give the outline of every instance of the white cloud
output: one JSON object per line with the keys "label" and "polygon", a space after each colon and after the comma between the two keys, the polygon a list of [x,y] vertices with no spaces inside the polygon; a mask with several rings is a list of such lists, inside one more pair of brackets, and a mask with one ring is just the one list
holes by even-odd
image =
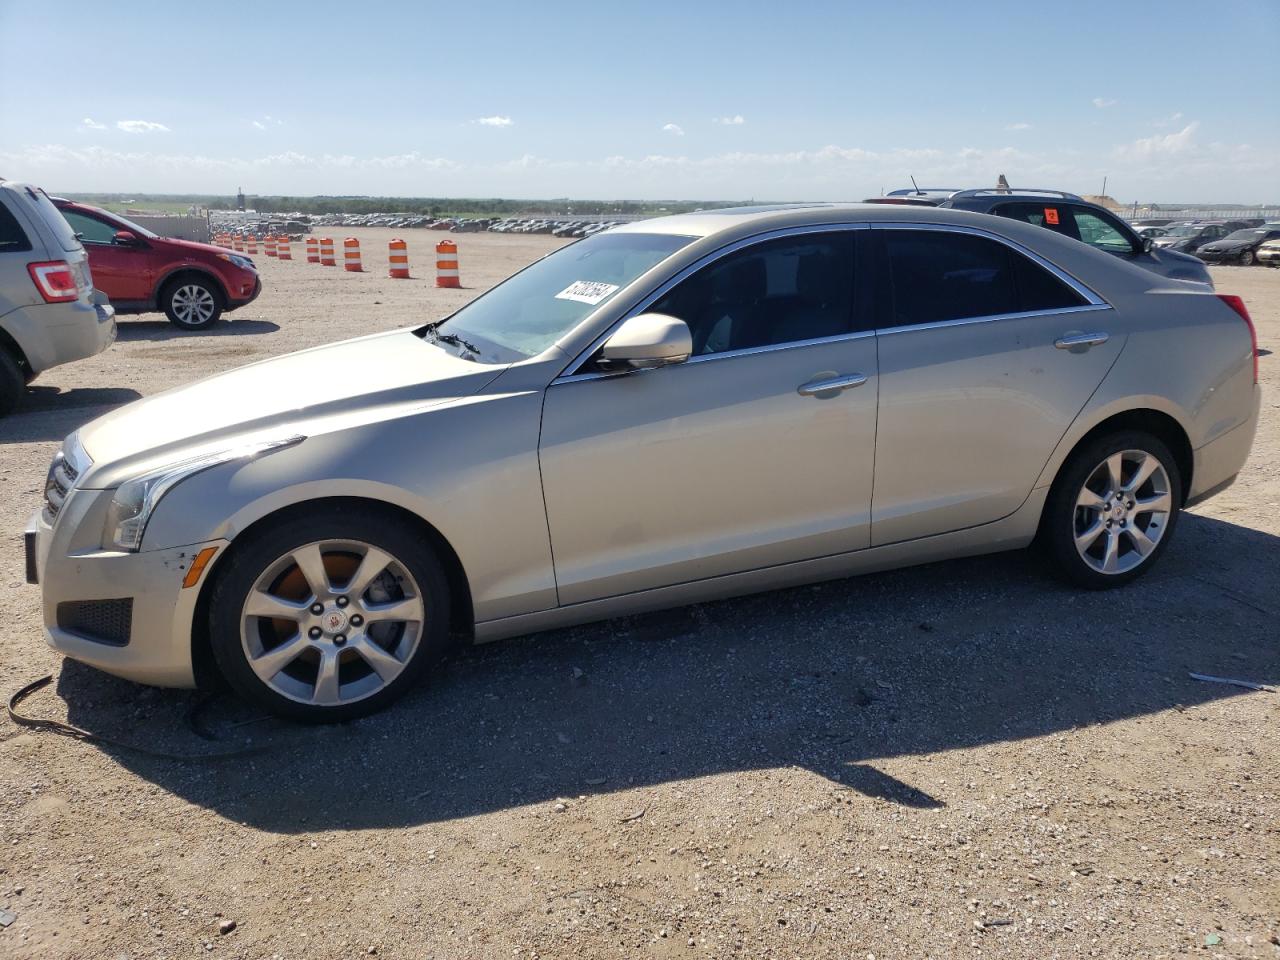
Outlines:
{"label": "white cloud", "polygon": [[161,123],[157,122],[142,120],[120,120],[116,122],[116,127],[120,130],[129,133],[170,132],[170,128]]}
{"label": "white cloud", "polygon": [[745,118],[740,114],[734,114],[736,115],[713,118],[713,123],[721,125],[732,126],[739,126],[745,124]]}
{"label": "white cloud", "polygon": [[1004,128],[1008,131],[1024,131],[1032,128],[1031,124],[1024,122],[1017,122],[1009,124]]}
{"label": "white cloud", "polygon": [[1095,107],[1099,109],[1105,109],[1115,105],[1118,102],[1114,99],[1110,99],[1101,97],[1096,97],[1091,101]]}
{"label": "white cloud", "polygon": [[1183,116],[1183,112],[1176,112],[1167,117],[1151,121],[1152,125],[1158,127],[1163,127],[1170,126],[1182,120]]}
{"label": "white cloud", "polygon": [[1158,156],[1169,156],[1182,154],[1195,147],[1194,136],[1199,126],[1198,121],[1188,124],[1178,132],[1139,139],[1118,148],[1117,154],[1122,157],[1133,159],[1146,159]]}
{"label": "white cloud", "polygon": [[514,124],[513,119],[508,116],[498,115],[478,118],[474,122],[481,125],[493,127],[508,127]]}
{"label": "white cloud", "polygon": [[254,120],[250,122],[254,128],[261,130],[267,130],[266,124],[258,120]]}
{"label": "white cloud", "polygon": [[250,123],[255,129],[264,131],[272,127],[277,127],[283,125],[283,121],[265,114],[262,118],[250,120]]}
{"label": "white cloud", "polygon": [[666,124],[662,127],[662,131],[677,136],[684,136],[685,132],[682,127],[672,122]]}
{"label": "white cloud", "polygon": [[103,130],[107,129],[107,125],[86,117],[81,122],[81,129],[90,130]]}

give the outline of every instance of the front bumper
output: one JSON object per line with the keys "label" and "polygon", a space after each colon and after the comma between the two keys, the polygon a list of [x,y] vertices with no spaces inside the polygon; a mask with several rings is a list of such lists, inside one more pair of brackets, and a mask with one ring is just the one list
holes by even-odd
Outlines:
{"label": "front bumper", "polygon": [[[123,678],[156,686],[195,687],[191,642],[193,618],[203,578],[190,588],[182,583],[194,556],[207,546],[219,547],[215,562],[228,541],[220,540],[168,549],[129,553],[107,551],[79,542],[88,531],[100,536],[102,515],[111,491],[71,490],[53,524],[39,511],[31,517],[25,536],[28,577],[41,585],[44,635],[50,646],[67,656]],[[133,601],[125,643],[94,636],[79,626],[73,630],[59,614],[60,605],[97,601]]]}
{"label": "front bumper", "polygon": [[1243,252],[1243,250],[1222,251],[1213,251],[1202,249],[1195,252],[1196,256],[1208,263],[1229,263],[1237,261]]}
{"label": "front bumper", "polygon": [[249,292],[245,293],[243,284],[240,288],[240,296],[229,295],[226,309],[229,311],[245,306],[253,302],[260,294],[262,290],[262,284],[260,276],[255,276]]}

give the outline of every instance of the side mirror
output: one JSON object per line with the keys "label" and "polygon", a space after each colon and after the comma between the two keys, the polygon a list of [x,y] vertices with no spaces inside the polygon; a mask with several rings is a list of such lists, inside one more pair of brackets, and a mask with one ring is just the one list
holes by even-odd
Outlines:
{"label": "side mirror", "polygon": [[685,361],[692,354],[692,337],[687,324],[679,319],[656,313],[646,313],[630,318],[602,346],[601,357],[608,367],[628,367],[634,369],[648,369]]}
{"label": "side mirror", "polygon": [[114,233],[113,238],[113,244],[121,246],[135,246],[140,245],[140,241],[136,234],[128,230],[119,230]]}
{"label": "side mirror", "polygon": [[1151,253],[1155,245],[1152,237],[1142,237],[1142,251],[1145,253]]}

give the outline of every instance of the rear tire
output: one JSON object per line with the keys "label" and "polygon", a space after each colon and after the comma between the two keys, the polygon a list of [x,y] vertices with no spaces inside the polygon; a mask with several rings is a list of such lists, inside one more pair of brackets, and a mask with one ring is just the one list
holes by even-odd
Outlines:
{"label": "rear tire", "polygon": [[1176,461],[1163,441],[1145,432],[1128,430],[1097,438],[1075,452],[1061,470],[1049,496],[1042,521],[1042,542],[1051,561],[1061,577],[1078,586],[1090,589],[1104,589],[1126,584],[1150,569],[1171,540],[1183,500],[1182,480]]}
{"label": "rear tire", "polygon": [[21,367],[7,351],[0,347],[0,417],[13,411],[25,396],[27,380]]}
{"label": "rear tire", "polygon": [[163,289],[159,301],[170,322],[181,329],[191,331],[207,330],[218,322],[224,309],[224,302],[222,294],[216,283],[208,278],[188,275],[171,280]]}
{"label": "rear tire", "polygon": [[250,534],[249,539],[234,546],[235,556],[219,569],[209,600],[210,646],[219,669],[236,693],[277,715],[305,722],[337,722],[379,711],[406,692],[447,647],[451,598],[443,569],[431,550],[406,525],[374,509],[337,506],[298,515]]}

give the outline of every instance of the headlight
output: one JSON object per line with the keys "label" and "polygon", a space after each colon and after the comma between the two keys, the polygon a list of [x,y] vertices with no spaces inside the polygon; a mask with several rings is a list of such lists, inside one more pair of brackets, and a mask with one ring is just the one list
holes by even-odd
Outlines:
{"label": "headlight", "polygon": [[218,253],[218,257],[225,260],[242,269],[248,270],[256,272],[256,267],[251,259],[236,254]]}
{"label": "headlight", "polygon": [[103,537],[104,546],[135,553],[139,548],[148,522],[156,506],[167,492],[183,480],[212,467],[235,460],[253,458],[269,451],[301,442],[305,438],[297,436],[284,439],[257,442],[206,454],[160,468],[125,482],[118,487],[107,509]]}

